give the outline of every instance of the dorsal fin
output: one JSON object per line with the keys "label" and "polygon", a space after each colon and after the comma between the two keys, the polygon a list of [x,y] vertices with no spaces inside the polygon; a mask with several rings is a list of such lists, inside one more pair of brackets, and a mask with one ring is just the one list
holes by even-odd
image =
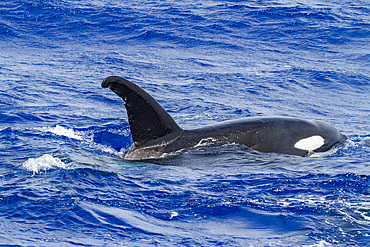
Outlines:
{"label": "dorsal fin", "polygon": [[124,100],[128,116],[130,128],[133,140],[136,146],[144,145],[148,141],[152,141],[170,134],[176,136],[180,135],[183,131],[176,123],[163,107],[151,96],[145,91],[135,84],[123,78],[116,76],[109,76],[102,83],[102,87],[111,89],[115,93]]}

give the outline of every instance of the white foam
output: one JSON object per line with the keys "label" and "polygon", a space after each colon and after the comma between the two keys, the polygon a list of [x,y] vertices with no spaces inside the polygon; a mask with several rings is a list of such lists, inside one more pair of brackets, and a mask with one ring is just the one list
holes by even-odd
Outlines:
{"label": "white foam", "polygon": [[69,129],[58,125],[56,127],[52,128],[53,127],[49,127],[37,128],[40,130],[46,132],[50,132],[56,134],[56,135],[65,136],[69,138],[80,140],[82,140],[82,137],[76,134],[74,130],[73,129]]}
{"label": "white foam", "polygon": [[176,217],[179,215],[177,212],[173,211],[173,213],[172,211],[169,219],[173,219],[171,218]]}
{"label": "white foam", "polygon": [[56,158],[49,154],[46,154],[38,158],[31,158],[24,162],[22,166],[29,171],[31,171],[35,173],[39,173],[41,171],[45,171],[56,167],[65,169],[68,166],[58,158]]}
{"label": "white foam", "polygon": [[96,144],[94,145],[96,149],[100,150],[105,153],[109,153],[109,154],[117,156],[123,158],[125,151],[126,150],[122,149],[119,151],[116,150],[110,147],[100,144]]}
{"label": "white foam", "polygon": [[315,244],[311,245],[302,245],[305,247],[324,247],[331,246],[333,245],[329,243],[324,240],[321,240],[321,241]]}
{"label": "white foam", "polygon": [[314,135],[316,136],[313,136],[299,140],[297,143],[295,143],[294,147],[301,150],[312,151],[313,151],[323,146],[325,141],[324,138],[318,135]]}

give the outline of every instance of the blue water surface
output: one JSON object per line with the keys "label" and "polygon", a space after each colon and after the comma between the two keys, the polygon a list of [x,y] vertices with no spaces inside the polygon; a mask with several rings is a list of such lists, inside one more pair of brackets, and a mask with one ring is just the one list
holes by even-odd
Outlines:
{"label": "blue water surface", "polygon": [[[324,0],[310,1],[236,1],[194,0],[190,1],[60,0],[0,0],[0,244],[22,246],[212,246],[368,246],[370,242],[370,79],[370,7],[368,1]],[[253,116],[286,116],[320,120],[331,124],[349,138],[344,144],[324,154],[307,157],[260,153],[238,145],[198,146],[173,157],[145,162],[128,161],[121,158],[133,144],[122,100],[109,90],[100,88],[101,81],[112,74],[132,80],[153,95],[183,128],[190,129],[227,120]]]}

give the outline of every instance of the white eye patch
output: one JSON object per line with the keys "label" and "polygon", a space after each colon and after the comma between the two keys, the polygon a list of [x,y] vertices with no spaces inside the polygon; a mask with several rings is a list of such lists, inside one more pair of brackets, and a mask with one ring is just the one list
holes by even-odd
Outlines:
{"label": "white eye patch", "polygon": [[317,135],[302,139],[295,143],[294,147],[301,150],[312,151],[324,145],[324,138],[318,135]]}

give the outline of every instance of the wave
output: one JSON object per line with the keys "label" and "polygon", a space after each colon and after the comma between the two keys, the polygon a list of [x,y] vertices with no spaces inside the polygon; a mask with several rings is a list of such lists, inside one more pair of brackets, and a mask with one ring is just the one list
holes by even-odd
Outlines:
{"label": "wave", "polygon": [[67,169],[68,165],[60,160],[59,158],[54,157],[50,154],[46,154],[42,156],[37,158],[31,158],[26,161],[22,165],[23,168],[36,174],[40,172],[49,170],[55,168]]}
{"label": "wave", "polygon": [[[159,42],[173,43],[191,47],[200,46],[215,46],[227,49],[250,49],[250,43],[256,37],[269,42],[272,38],[296,49],[320,50],[323,46],[334,51],[336,46],[346,44],[355,39],[364,41],[368,35],[366,24],[366,9],[357,8],[354,12],[359,19],[354,20],[346,13],[336,9],[334,5],[321,6],[299,5],[295,6],[285,5],[269,7],[237,4],[214,5],[207,3],[201,4],[201,11],[191,11],[192,5],[190,11],[184,12],[178,8],[166,7],[154,3],[138,7],[119,4],[111,4],[107,5],[105,1],[95,1],[91,4],[67,3],[57,4],[51,2],[14,4],[0,9],[5,22],[1,26],[4,33],[21,33],[23,37],[32,35],[39,41],[41,36],[45,39],[51,41],[56,39],[62,41],[75,40],[85,43],[97,39],[106,43],[138,42],[144,44]],[[361,26],[356,29],[351,26],[355,20]],[[13,15],[14,11],[18,14],[15,22]],[[29,25],[21,25],[17,23],[27,22]],[[302,40],[301,33],[304,32],[306,36]],[[227,18],[232,15],[232,19]]]}
{"label": "wave", "polygon": [[60,136],[64,136],[69,138],[78,140],[82,140],[82,136],[78,134],[73,129],[69,129],[58,125],[57,126],[53,128],[48,127],[36,128],[39,130],[45,132],[50,132]]}

